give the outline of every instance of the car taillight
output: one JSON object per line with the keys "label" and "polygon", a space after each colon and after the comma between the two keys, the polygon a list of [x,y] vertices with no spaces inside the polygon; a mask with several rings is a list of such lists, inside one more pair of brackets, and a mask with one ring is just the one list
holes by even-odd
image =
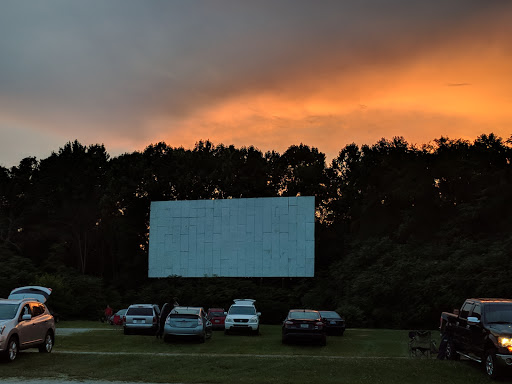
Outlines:
{"label": "car taillight", "polygon": [[293,321],[287,320],[284,324],[286,328],[288,328],[295,323],[291,322]]}
{"label": "car taillight", "polygon": [[315,328],[318,329],[322,329],[324,325],[325,324],[321,321],[319,321],[315,323]]}

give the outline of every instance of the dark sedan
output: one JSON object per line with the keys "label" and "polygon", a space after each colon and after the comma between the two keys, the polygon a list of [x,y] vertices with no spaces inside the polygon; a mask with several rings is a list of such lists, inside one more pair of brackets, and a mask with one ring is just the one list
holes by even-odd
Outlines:
{"label": "dark sedan", "polygon": [[325,311],[321,310],[320,313],[322,320],[325,324],[326,332],[329,334],[334,334],[343,335],[346,326],[345,321],[337,312],[333,311]]}
{"label": "dark sedan", "polygon": [[318,342],[322,345],[326,345],[326,336],[324,324],[318,311],[305,309],[291,309],[283,323],[282,330],[282,342],[286,343],[292,340],[301,341],[301,340],[308,341],[314,341]]}

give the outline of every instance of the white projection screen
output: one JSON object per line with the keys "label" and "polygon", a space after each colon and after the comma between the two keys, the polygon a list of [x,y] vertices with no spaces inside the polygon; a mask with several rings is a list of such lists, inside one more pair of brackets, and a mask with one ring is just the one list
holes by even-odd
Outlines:
{"label": "white projection screen", "polygon": [[148,277],[166,277],[171,276],[194,277],[314,277],[315,238],[314,233],[315,211],[315,198],[311,196],[295,197],[257,198],[214,200],[162,201],[151,202],[150,215]]}

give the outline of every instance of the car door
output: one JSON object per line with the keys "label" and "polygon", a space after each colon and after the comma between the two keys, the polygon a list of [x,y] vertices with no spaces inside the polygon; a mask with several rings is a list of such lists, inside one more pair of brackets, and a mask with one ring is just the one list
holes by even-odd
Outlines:
{"label": "car door", "polygon": [[48,322],[49,318],[45,314],[45,307],[41,303],[35,302],[30,303],[32,314],[32,318],[31,320],[33,332],[33,343],[39,343],[43,341],[48,327]]}
{"label": "car door", "polygon": [[36,336],[36,332],[33,326],[32,318],[29,320],[23,320],[23,316],[28,315],[32,316],[32,312],[29,303],[25,303],[22,308],[19,315],[17,328],[20,345],[22,348],[33,343]]}
{"label": "car door", "polygon": [[465,354],[469,354],[471,350],[471,331],[470,326],[467,321],[467,319],[472,311],[474,306],[474,302],[470,301],[466,301],[461,309],[459,317],[457,327],[457,331],[459,342],[456,348],[459,351]]}
{"label": "car door", "polygon": [[468,324],[469,332],[469,341],[470,345],[469,354],[473,357],[478,359],[482,359],[484,355],[485,339],[486,333],[481,322],[482,320],[482,309],[480,303],[475,303],[470,314],[470,317],[475,318],[480,321],[475,324]]}

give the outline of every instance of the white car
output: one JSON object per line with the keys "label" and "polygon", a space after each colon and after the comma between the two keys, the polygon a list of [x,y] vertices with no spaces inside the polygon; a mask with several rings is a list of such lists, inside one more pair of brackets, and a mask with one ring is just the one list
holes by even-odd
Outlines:
{"label": "white car", "polygon": [[29,286],[14,289],[10,294],[8,299],[0,299],[0,353],[9,362],[15,360],[19,350],[36,347],[43,353],[48,353],[52,351],[55,338],[55,322],[53,317],[45,305],[46,300],[51,293],[51,289],[38,286]]}
{"label": "white car", "polygon": [[255,300],[251,299],[235,299],[234,302],[226,313],[225,324],[225,334],[228,334],[232,331],[251,331],[256,334],[259,334],[259,318],[262,314],[256,311]]}
{"label": "white car", "polygon": [[160,310],[156,304],[133,304],[128,307],[125,315],[123,317],[123,322],[124,334],[128,335],[133,332],[147,331],[155,333],[158,329]]}

